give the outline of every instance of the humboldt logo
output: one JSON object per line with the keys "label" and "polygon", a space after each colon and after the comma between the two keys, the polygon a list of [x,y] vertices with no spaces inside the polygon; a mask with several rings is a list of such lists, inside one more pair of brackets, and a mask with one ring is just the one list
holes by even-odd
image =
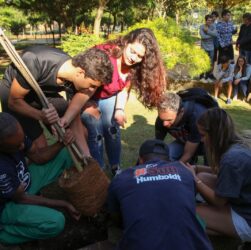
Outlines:
{"label": "humboldt logo", "polygon": [[139,184],[145,182],[150,182],[168,180],[174,180],[181,181],[181,179],[176,167],[172,166],[157,166],[157,164],[148,164],[150,165],[146,165],[146,167],[138,169],[135,170],[134,175],[134,176],[136,179],[137,184]]}

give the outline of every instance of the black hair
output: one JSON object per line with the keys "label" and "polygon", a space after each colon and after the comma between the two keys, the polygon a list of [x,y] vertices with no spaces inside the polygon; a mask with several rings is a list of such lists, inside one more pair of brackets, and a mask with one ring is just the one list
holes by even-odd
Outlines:
{"label": "black hair", "polygon": [[17,122],[16,118],[8,113],[4,112],[1,112],[0,115],[0,143],[8,137],[14,134],[17,128],[18,120]]}
{"label": "black hair", "polygon": [[143,161],[144,162],[152,160],[158,160],[156,159],[161,160],[167,161],[169,162],[170,160],[168,155],[162,154],[151,153],[143,155],[142,154],[141,158]]}
{"label": "black hair", "polygon": [[251,18],[251,13],[244,13],[242,17],[244,19],[248,19],[250,22]]}
{"label": "black hair", "polygon": [[113,66],[110,60],[108,54],[103,51],[97,48],[91,48],[77,55],[72,58],[72,62],[73,66],[82,68],[85,72],[85,76],[91,78],[91,79],[99,81],[104,84],[108,84],[112,82],[113,68]]}
{"label": "black hair", "polygon": [[231,12],[229,10],[225,9],[224,9],[221,14],[222,17],[226,16],[227,14],[231,14]]}
{"label": "black hair", "polygon": [[209,18],[213,18],[212,15],[209,14],[205,16],[205,20],[206,22]]}
{"label": "black hair", "polygon": [[224,55],[220,57],[220,63],[222,64],[227,63],[230,59],[228,56]]}
{"label": "black hair", "polygon": [[219,13],[216,11],[212,11],[211,15],[213,16],[213,15],[217,17],[218,18],[219,17]]}

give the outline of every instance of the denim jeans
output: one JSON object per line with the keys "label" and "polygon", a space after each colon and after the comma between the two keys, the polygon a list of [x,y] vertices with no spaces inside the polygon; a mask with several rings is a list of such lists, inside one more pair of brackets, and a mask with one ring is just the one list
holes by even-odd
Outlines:
{"label": "denim jeans", "polygon": [[243,50],[242,49],[242,54],[246,57],[247,63],[247,64],[251,64],[251,51]]}
{"label": "denim jeans", "polygon": [[97,160],[102,168],[106,167],[105,166],[104,157],[104,145],[105,143],[105,148],[109,163],[110,166],[116,165],[120,165],[121,143],[121,139],[120,130],[119,126],[114,119],[114,109],[116,101],[116,95],[109,98],[98,100],[97,103],[99,109],[101,113],[100,119],[97,119],[89,113],[85,112],[82,113],[81,118],[88,131],[88,144],[90,151],[91,155]]}
{"label": "denim jeans", "polygon": [[248,84],[248,80],[241,80],[238,85],[233,84],[233,97],[236,98],[237,98],[239,88],[241,89],[244,97],[248,96],[247,95]]}
{"label": "denim jeans", "polygon": [[[168,144],[169,152],[169,156],[171,161],[176,161],[180,159],[183,154],[184,150],[184,148],[185,144],[176,140]],[[200,143],[196,151],[196,152],[192,158],[189,162],[192,164],[196,163],[196,158],[199,154],[200,155],[204,157],[204,164],[207,165],[207,162],[204,151],[204,147],[202,143]]]}

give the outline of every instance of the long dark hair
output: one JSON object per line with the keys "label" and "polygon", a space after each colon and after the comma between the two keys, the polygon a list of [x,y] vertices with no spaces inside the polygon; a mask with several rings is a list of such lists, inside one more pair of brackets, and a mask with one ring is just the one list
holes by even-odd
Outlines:
{"label": "long dark hair", "polygon": [[232,119],[225,110],[218,108],[207,109],[207,111],[201,115],[197,122],[201,129],[206,132],[207,142],[205,146],[208,160],[211,167],[214,173],[218,173],[220,162],[222,156],[233,144],[237,143],[244,144],[244,142],[241,138],[237,133]]}
{"label": "long dark hair", "polygon": [[244,61],[243,68],[242,66],[242,70],[241,74],[242,72],[242,77],[246,75],[247,62],[245,57],[243,56],[239,56],[236,62],[235,68],[234,70],[234,74],[236,74],[240,71],[240,67],[238,61],[240,60],[238,59],[243,59]]}
{"label": "long dark hair", "polygon": [[139,42],[145,47],[146,51],[144,56],[142,60],[139,64],[133,65],[130,70],[130,79],[133,87],[136,91],[140,100],[144,106],[150,109],[158,105],[160,95],[165,91],[167,86],[166,79],[166,72],[157,41],[151,29],[145,28],[140,28],[132,31],[126,35],[118,38],[118,39],[109,41],[108,44],[112,44],[116,45],[110,52],[112,56],[118,58],[121,56],[126,45],[129,43]]}

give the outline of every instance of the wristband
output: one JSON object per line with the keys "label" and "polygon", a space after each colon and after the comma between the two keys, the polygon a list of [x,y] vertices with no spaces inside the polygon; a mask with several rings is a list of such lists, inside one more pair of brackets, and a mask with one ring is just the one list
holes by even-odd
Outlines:
{"label": "wristband", "polygon": [[124,112],[124,109],[122,108],[115,108],[115,111],[120,110]]}
{"label": "wristband", "polygon": [[200,179],[196,179],[196,183],[199,184],[203,183]]}

